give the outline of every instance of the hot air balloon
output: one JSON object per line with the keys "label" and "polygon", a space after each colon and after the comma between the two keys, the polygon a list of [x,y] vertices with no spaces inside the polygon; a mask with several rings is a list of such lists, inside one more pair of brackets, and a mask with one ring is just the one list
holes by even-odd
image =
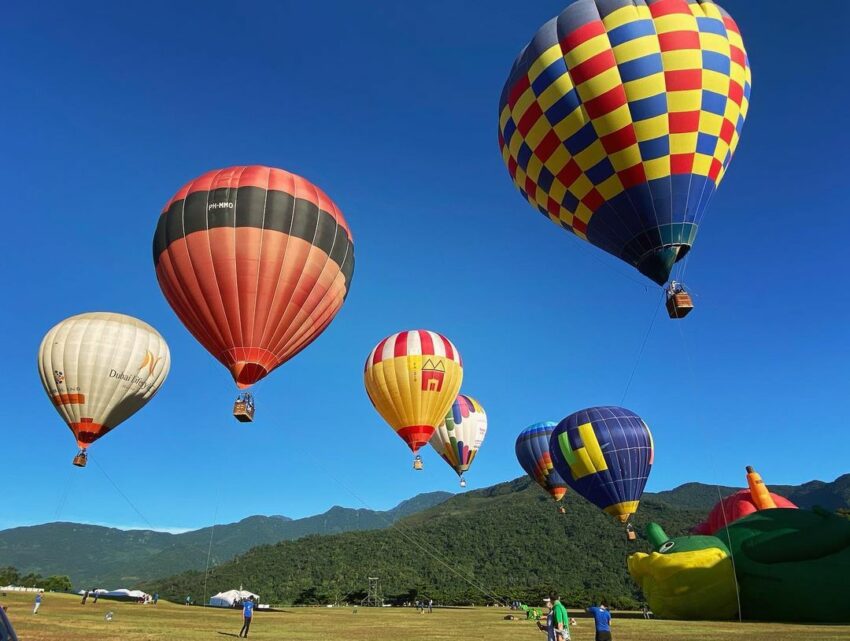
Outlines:
{"label": "hot air balloon", "polygon": [[[239,166],[207,173],[183,186],[165,206],[159,219],[153,242],[153,255],[158,281],[165,297],[187,329],[217,359],[229,370],[239,390],[248,388],[304,349],[330,324],[348,295],[354,264],[352,235],[340,210],[321,190],[300,176],[278,169],[260,166]],[[254,416],[251,396],[238,396],[236,416],[245,422]]]}
{"label": "hot air balloon", "polygon": [[435,332],[424,330],[413,330],[396,333],[384,339],[372,350],[365,364],[364,381],[367,392],[375,408],[392,428],[408,445],[415,455],[414,469],[422,469],[422,461],[418,453],[419,448],[428,442],[437,426],[443,422],[458,394],[463,378],[462,359],[456,347],[445,337]]}
{"label": "hot air balloon", "polygon": [[751,84],[749,63],[739,29],[727,12],[709,0],[573,0],[558,17],[545,23],[515,61],[499,100],[499,141],[504,161],[516,186],[531,205],[556,224],[631,265],[661,286],[668,281],[673,264],[688,253],[707,205],[726,172],[739,139],[748,108]]}
{"label": "hot air balloon", "polygon": [[487,430],[487,417],[483,408],[476,400],[469,396],[460,394],[452,405],[443,422],[436,429],[430,439],[430,444],[446,462],[459,475],[461,487],[466,487],[466,481],[463,475],[469,468],[479,449],[485,437]]}
{"label": "hot air balloon", "polygon": [[158,392],[170,369],[170,350],[163,338],[153,327],[138,319],[118,313],[95,312],[77,315],[64,320],[48,331],[41,343],[38,354],[39,375],[49,398],[73,433],[80,449],[73,462],[79,467],[85,467],[88,447],[143,407]]}
{"label": "hot air balloon", "polygon": [[[553,465],[549,450],[551,434],[558,423],[552,422],[541,422],[528,427],[521,432],[516,441],[515,450],[517,459],[527,474],[549,493],[556,502],[562,500],[567,491],[567,484]],[[564,514],[565,508],[561,507],[560,511]]]}
{"label": "hot air balloon", "polygon": [[560,422],[552,434],[550,445],[554,466],[570,487],[593,504],[625,523],[637,509],[654,459],[654,446],[649,428],[637,414],[624,408],[610,406],[589,408],[572,414]]}

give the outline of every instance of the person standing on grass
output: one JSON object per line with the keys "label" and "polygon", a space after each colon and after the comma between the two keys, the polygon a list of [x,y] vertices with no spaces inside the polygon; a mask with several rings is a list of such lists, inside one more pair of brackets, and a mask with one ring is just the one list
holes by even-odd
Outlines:
{"label": "person standing on grass", "polygon": [[554,613],[554,609],[550,598],[547,596],[544,600],[544,604],[548,610],[546,617],[546,623],[544,624],[539,621],[537,623],[538,629],[544,632],[547,632],[547,641],[556,641],[555,634]]}
{"label": "person standing on grass", "polygon": [[560,600],[560,596],[556,591],[549,594],[552,603],[552,607],[554,634],[556,641],[570,641],[569,622],[569,616],[565,607]]}
{"label": "person standing on grass", "polygon": [[605,603],[601,602],[599,606],[592,606],[586,610],[593,615],[595,622],[595,631],[596,629],[595,641],[611,641],[612,637],[610,627],[611,615]]}
{"label": "person standing on grass", "polygon": [[153,596],[153,605],[156,606],[158,602],[159,598],[159,596],[157,592],[155,592]]}
{"label": "person standing on grass", "polygon": [[83,592],[83,594],[81,602],[82,605],[85,605],[87,601],[89,595],[89,591],[87,590]]}
{"label": "person standing on grass", "polygon": [[252,619],[254,603],[253,601],[253,597],[250,596],[244,600],[242,605],[243,609],[243,626],[238,636],[242,638],[247,638]]}
{"label": "person standing on grass", "polygon": [[96,604],[98,600],[99,596],[99,594],[97,590],[93,590],[93,603]]}
{"label": "person standing on grass", "polygon": [[39,609],[42,602],[42,594],[39,590],[36,595],[35,600],[33,612],[33,614],[37,614]]}

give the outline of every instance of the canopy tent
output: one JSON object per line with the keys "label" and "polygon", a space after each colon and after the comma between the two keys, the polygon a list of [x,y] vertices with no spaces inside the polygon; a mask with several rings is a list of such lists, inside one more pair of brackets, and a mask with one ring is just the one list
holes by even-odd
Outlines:
{"label": "canopy tent", "polygon": [[93,591],[100,598],[120,600],[131,600],[136,601],[143,598],[146,601],[150,599],[150,595],[140,590],[119,589],[110,591],[103,589],[98,589]]}
{"label": "canopy tent", "polygon": [[210,598],[209,605],[216,607],[232,607],[236,604],[250,597],[252,597],[255,603],[259,603],[259,596],[248,591],[244,590],[235,590],[235,589],[216,594]]}

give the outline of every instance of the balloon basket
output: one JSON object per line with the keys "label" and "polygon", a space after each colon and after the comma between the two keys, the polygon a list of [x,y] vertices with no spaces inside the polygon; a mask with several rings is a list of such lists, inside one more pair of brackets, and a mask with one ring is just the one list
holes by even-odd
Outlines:
{"label": "balloon basket", "polygon": [[414,458],[413,465],[413,469],[417,471],[421,471],[423,469],[424,465],[422,460],[420,456],[418,455]]}
{"label": "balloon basket", "polygon": [[461,477],[460,482],[460,486],[461,488],[465,488],[467,485],[467,481],[464,479],[466,478]]}
{"label": "balloon basket", "polygon": [[254,418],[255,408],[252,396],[247,393],[240,395],[235,402],[233,408],[233,416],[240,422],[252,422]]}
{"label": "balloon basket", "polygon": [[73,465],[81,468],[86,466],[87,462],[87,453],[83,450],[79,451],[73,459]]}
{"label": "balloon basket", "polygon": [[637,540],[637,535],[634,527],[630,522],[626,527],[626,536],[628,541],[632,542]]}
{"label": "balloon basket", "polygon": [[668,296],[666,303],[668,314],[671,319],[679,319],[683,318],[692,311],[693,307],[692,299],[688,293],[684,292],[680,292]]}
{"label": "balloon basket", "polygon": [[566,509],[564,506],[560,506],[558,509],[559,514],[566,514]]}

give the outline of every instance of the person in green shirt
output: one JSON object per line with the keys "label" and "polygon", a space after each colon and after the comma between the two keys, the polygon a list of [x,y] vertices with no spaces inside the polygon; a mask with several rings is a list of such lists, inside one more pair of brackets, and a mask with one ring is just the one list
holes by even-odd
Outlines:
{"label": "person in green shirt", "polygon": [[552,603],[553,623],[556,641],[570,641],[569,622],[569,616],[565,607],[560,600],[560,595],[556,592],[551,592],[550,597]]}

